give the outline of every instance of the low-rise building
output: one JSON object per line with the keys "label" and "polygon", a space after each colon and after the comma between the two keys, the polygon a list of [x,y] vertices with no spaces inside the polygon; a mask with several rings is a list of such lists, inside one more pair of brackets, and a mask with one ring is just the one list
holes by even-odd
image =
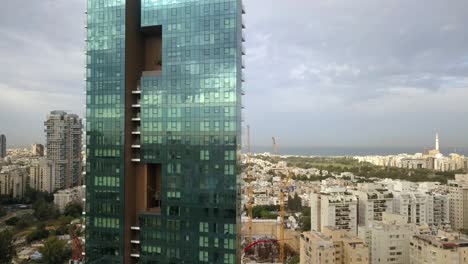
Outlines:
{"label": "low-rise building", "polygon": [[331,238],[319,232],[315,231],[309,231],[301,234],[300,241],[300,264],[326,264],[335,263],[335,246]]}
{"label": "low-rise building", "polygon": [[335,263],[350,264],[364,264],[369,263],[369,250],[368,246],[363,239],[359,238],[354,234],[342,229],[339,229],[335,227],[324,227],[323,234],[331,238],[334,244],[335,248]]}
{"label": "low-rise building", "polygon": [[83,198],[85,197],[84,188],[85,187],[80,186],[72,188],[58,191],[54,194],[54,203],[62,213],[64,212],[65,208],[68,204],[72,202],[76,202],[82,204],[83,204]]}
{"label": "low-rise building", "polygon": [[21,166],[15,165],[8,165],[10,166],[5,166],[1,168],[0,175],[0,195],[3,195],[16,198],[22,198],[24,195],[26,190],[27,180],[28,180],[26,168]]}

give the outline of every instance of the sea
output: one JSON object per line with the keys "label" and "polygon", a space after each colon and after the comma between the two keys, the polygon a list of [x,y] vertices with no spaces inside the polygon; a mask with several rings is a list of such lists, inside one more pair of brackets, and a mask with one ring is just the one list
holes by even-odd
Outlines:
{"label": "sea", "polygon": [[[290,155],[313,156],[374,156],[394,155],[406,153],[407,154],[423,153],[428,148],[420,147],[326,147],[322,146],[318,147],[291,147],[285,146],[279,148],[279,155]],[[468,147],[461,147],[459,148],[441,148],[441,153],[447,156],[452,153],[456,153],[461,155],[468,156]],[[270,146],[267,147],[263,146],[251,146],[251,153],[262,153],[266,152],[273,153],[273,148]]]}

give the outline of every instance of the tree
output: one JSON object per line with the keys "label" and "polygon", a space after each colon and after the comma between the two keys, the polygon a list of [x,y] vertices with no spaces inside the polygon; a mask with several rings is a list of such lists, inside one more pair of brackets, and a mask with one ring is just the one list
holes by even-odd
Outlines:
{"label": "tree", "polygon": [[0,263],[11,263],[12,258],[16,255],[15,249],[13,243],[13,234],[9,231],[3,231],[1,232],[0,233]]}
{"label": "tree", "polygon": [[5,219],[5,224],[9,226],[14,226],[18,223],[19,219],[18,217],[12,217],[10,218],[6,220]]}
{"label": "tree", "polygon": [[288,197],[288,209],[292,211],[297,212],[302,210],[302,201],[300,197],[299,197],[297,193],[296,192],[293,198],[289,196]]}
{"label": "tree", "polygon": [[294,255],[289,261],[288,263],[291,264],[298,264],[300,263],[300,259],[298,255]]}
{"label": "tree", "polygon": [[52,202],[48,202],[44,199],[40,199],[34,203],[33,206],[34,211],[34,215],[38,220],[43,221],[55,218],[60,214]]}
{"label": "tree", "polygon": [[65,216],[71,216],[75,218],[80,217],[81,213],[82,215],[83,208],[81,204],[76,202],[70,202],[72,203],[68,203],[65,208],[64,213]]}
{"label": "tree", "polygon": [[0,205],[0,218],[6,216],[7,214],[6,210],[2,207]]}
{"label": "tree", "polygon": [[41,239],[46,238],[49,236],[49,231],[45,229],[45,224],[41,223],[42,224],[38,224],[35,230],[28,234],[26,238],[27,242],[30,243],[33,241]]}
{"label": "tree", "polygon": [[43,259],[43,262],[49,264],[62,264],[63,262],[67,256],[67,251],[65,248],[66,242],[64,241],[58,240],[57,237],[53,236],[53,237],[48,238],[44,244],[44,246],[39,250],[42,255]]}

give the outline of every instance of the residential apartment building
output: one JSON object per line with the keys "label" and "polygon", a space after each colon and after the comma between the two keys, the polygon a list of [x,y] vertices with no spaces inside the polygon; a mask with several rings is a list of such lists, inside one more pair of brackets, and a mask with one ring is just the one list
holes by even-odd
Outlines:
{"label": "residential apartment building", "polygon": [[439,231],[438,236],[428,235],[417,235],[412,237],[410,244],[410,264],[425,264],[429,263],[436,264],[459,264],[468,263],[468,240],[465,238],[460,238],[459,233],[450,233]]}
{"label": "residential apartment building", "polygon": [[311,231],[302,233],[300,237],[300,264],[328,264],[335,263],[335,246],[332,239],[319,232],[315,231]]}
{"label": "residential apartment building", "polygon": [[54,162],[45,158],[41,158],[36,160],[33,160],[30,169],[30,173],[29,186],[33,189],[44,192],[52,193],[56,187],[55,181],[56,181],[55,173],[56,171]]}
{"label": "residential apartment building", "polygon": [[300,263],[308,264],[315,263],[360,264],[364,264],[369,263],[369,252],[368,247],[363,240],[359,238],[355,235],[345,230],[334,227],[324,227],[322,232],[314,232],[316,231],[302,233],[300,239]]}
{"label": "residential apartment building", "polygon": [[6,144],[6,136],[2,134],[1,136],[0,134],[0,158],[5,158],[6,156],[7,145]]}
{"label": "residential apartment building", "polygon": [[8,166],[2,166],[0,173],[0,195],[3,195],[15,198],[22,198],[25,193],[28,179],[27,174],[26,168],[21,166],[15,165],[10,165]]}
{"label": "residential apartment building", "polygon": [[454,230],[468,229],[468,174],[459,174],[455,176],[455,180],[448,180],[448,187],[450,203],[450,222]]}
{"label": "residential apartment building", "polygon": [[81,161],[81,147],[82,121],[77,115],[68,113],[63,111],[53,111],[48,115],[46,123],[44,123],[45,127],[46,137],[47,159],[54,163],[55,163],[55,175],[56,177],[54,189],[61,189],[73,187],[78,185],[80,181],[82,172],[81,171],[82,166]]}
{"label": "residential apartment building", "polygon": [[236,172],[240,164],[242,95],[244,40],[242,15],[245,10],[240,0],[187,0],[179,1],[102,0],[87,2],[87,77],[86,158],[87,162],[86,181],[86,258],[88,263],[240,263],[240,180]]}
{"label": "residential apartment building", "polygon": [[409,263],[410,258],[409,249],[411,236],[418,234],[418,229],[416,225],[408,222],[407,216],[406,216],[384,212],[382,221],[371,221],[368,226],[359,228],[359,237],[363,239],[369,246],[370,258],[370,263],[377,264],[377,263],[390,264],[405,264]]}
{"label": "residential apartment building", "polygon": [[358,184],[357,190],[354,190],[353,193],[357,196],[358,200],[358,222],[359,226],[366,226],[372,221],[381,221],[383,212],[392,212],[393,208],[393,194],[386,188],[380,184],[373,184],[367,183],[365,184]]}
{"label": "residential apartment building", "polygon": [[82,186],[78,186],[76,187],[57,191],[54,195],[54,203],[60,211],[62,213],[63,213],[67,205],[73,202],[83,205],[83,201],[85,196],[85,188]]}
{"label": "residential apartment building", "polygon": [[357,234],[357,214],[358,202],[356,196],[345,189],[347,188],[339,187],[333,187],[322,190],[320,193],[311,193],[311,229],[317,231],[322,231],[323,227],[328,226],[350,231],[355,234]]}
{"label": "residential apartment building", "polygon": [[348,264],[364,264],[369,263],[369,249],[364,240],[356,236],[357,235],[345,230],[334,227],[323,227],[322,233],[332,239],[335,249],[335,263]]}

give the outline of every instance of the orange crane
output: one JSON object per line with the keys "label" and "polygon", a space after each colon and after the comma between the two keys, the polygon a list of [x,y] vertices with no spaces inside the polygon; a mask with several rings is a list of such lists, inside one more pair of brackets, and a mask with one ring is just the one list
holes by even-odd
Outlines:
{"label": "orange crane", "polygon": [[[293,173],[289,171],[285,168],[287,171],[287,177],[285,180],[281,182],[280,195],[280,236],[278,240],[280,245],[279,260],[281,263],[285,263],[285,250],[284,239],[285,241],[284,234],[284,226],[285,208],[284,204],[285,190],[287,189],[289,181],[292,177]],[[279,159],[278,154],[278,145],[275,137],[272,137],[273,145],[275,154],[274,159],[278,162]],[[282,170],[281,168],[277,168],[277,170]]]}
{"label": "orange crane", "polygon": [[247,126],[247,145],[246,166],[246,172],[247,180],[249,184],[248,193],[249,200],[248,205],[248,231],[247,244],[251,244],[253,240],[252,227],[252,221],[253,215],[252,211],[253,203],[253,191],[252,180],[253,182],[252,176],[250,172],[250,154],[251,156],[250,149],[250,128],[248,124]]}

